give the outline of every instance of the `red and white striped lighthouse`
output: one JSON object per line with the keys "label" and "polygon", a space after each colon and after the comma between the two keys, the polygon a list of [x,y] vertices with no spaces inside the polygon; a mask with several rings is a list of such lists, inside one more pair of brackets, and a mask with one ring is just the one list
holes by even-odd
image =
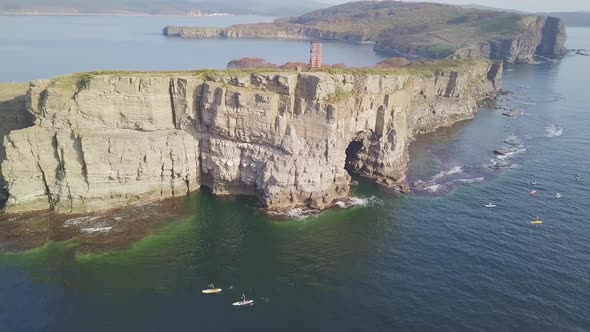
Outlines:
{"label": "red and white striped lighthouse", "polygon": [[311,43],[310,60],[310,69],[317,69],[321,68],[322,64],[322,44],[318,41],[314,41]]}

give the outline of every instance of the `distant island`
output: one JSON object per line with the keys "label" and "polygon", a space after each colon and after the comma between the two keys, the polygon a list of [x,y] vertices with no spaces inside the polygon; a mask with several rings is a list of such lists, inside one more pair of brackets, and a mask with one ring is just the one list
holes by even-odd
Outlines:
{"label": "distant island", "polygon": [[315,11],[296,17],[278,19],[271,23],[236,25],[228,28],[186,27],[166,26],[163,31],[164,35],[186,38],[259,38],[336,40],[354,42],[374,43],[376,51],[392,56],[434,58],[463,57],[479,57],[504,60],[510,62],[533,62],[535,55],[556,58],[565,54],[565,27],[561,19],[547,16],[529,15],[499,11],[484,10],[432,3],[416,3],[393,1],[362,1],[349,3]]}
{"label": "distant island", "polygon": [[267,15],[271,16],[298,15],[314,9],[325,7],[325,4],[318,3],[311,0],[303,0],[296,3],[277,3],[272,0],[253,0],[249,1],[233,0],[131,0],[127,1],[111,0],[96,1],[92,0],[55,0],[51,1],[39,0],[2,0],[0,4],[0,14],[40,14],[95,15],[171,15],[192,16],[215,15],[221,13],[240,15]]}

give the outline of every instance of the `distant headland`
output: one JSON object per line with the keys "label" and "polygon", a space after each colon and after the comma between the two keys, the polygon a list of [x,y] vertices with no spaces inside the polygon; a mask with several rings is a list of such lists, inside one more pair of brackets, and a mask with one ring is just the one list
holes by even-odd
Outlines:
{"label": "distant headland", "polygon": [[363,1],[349,3],[315,11],[296,17],[276,19],[273,23],[236,25],[226,28],[188,27],[166,26],[163,31],[164,35],[186,38],[256,38],[328,40],[355,42],[374,43],[375,51],[393,56],[432,58],[430,59],[477,57],[514,62],[528,63],[533,62],[536,56],[558,58],[565,54],[566,31],[562,20],[558,18],[469,8],[431,3],[415,3],[395,1]]}

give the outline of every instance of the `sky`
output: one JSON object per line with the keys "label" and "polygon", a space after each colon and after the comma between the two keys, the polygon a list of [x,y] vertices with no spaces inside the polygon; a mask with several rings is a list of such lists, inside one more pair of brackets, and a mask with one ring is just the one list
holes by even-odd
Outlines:
{"label": "sky", "polygon": [[[530,12],[571,11],[590,11],[590,0],[423,0],[430,2],[435,2],[453,4],[478,4],[498,8],[502,8]],[[336,3],[342,3],[352,1],[350,0],[324,0],[323,2],[335,4]]]}

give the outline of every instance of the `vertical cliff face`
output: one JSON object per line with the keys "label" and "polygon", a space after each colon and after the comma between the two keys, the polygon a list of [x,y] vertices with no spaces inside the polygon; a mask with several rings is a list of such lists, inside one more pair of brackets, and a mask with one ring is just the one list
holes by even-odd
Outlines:
{"label": "vertical cliff face", "polygon": [[256,196],[266,208],[278,210],[304,205],[320,209],[349,194],[349,170],[392,187],[403,181],[408,159],[408,146],[416,135],[472,117],[478,108],[478,101],[495,96],[501,75],[501,65],[486,61],[466,61],[435,69],[392,72],[388,73],[353,71],[338,74],[285,72],[269,73],[221,72],[210,74],[133,74],[74,77],[32,83],[28,96],[28,108],[38,119],[33,127],[11,132],[4,140],[7,158],[2,164],[10,195],[6,207],[7,212],[53,209],[64,213],[102,210],[136,202],[182,195],[206,185],[216,194],[238,194]]}
{"label": "vertical cliff face", "polygon": [[518,23],[520,26],[519,32],[513,37],[507,38],[495,38],[487,41],[469,45],[456,51],[454,57],[459,58],[480,57],[492,59],[498,59],[513,63],[530,63],[534,62],[536,56],[540,56],[552,58],[558,58],[563,56],[566,52],[565,43],[567,38],[565,26],[561,20],[553,17],[535,16],[526,16],[521,18]]}

